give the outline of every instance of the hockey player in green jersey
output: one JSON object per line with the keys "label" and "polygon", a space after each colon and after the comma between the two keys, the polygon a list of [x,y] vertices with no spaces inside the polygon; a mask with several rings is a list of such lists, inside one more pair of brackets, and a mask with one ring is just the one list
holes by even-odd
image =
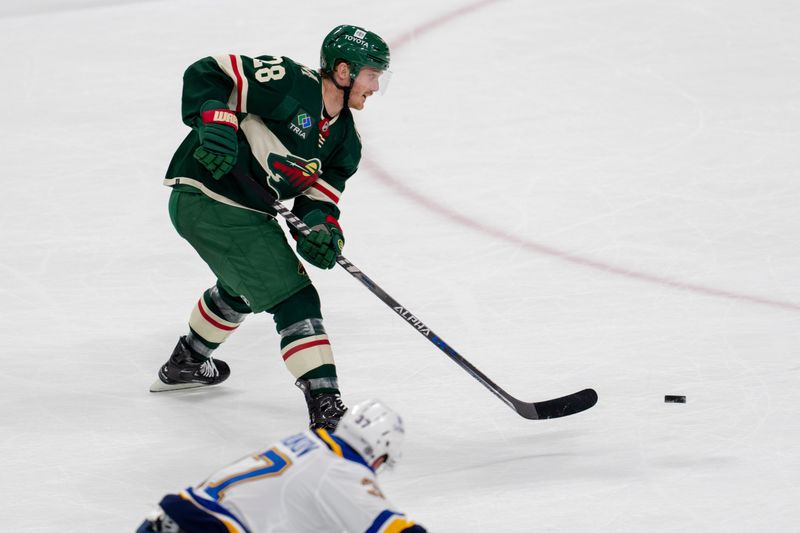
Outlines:
{"label": "hockey player in green jersey", "polygon": [[281,200],[293,200],[293,212],[312,229],[310,235],[295,235],[297,254],[315,267],[332,269],[346,239],[340,224],[338,203],[348,180],[357,170],[361,155],[361,144],[350,109],[363,110],[367,98],[386,87],[390,57],[388,45],[378,35],[357,26],[344,25],[334,28],[323,41],[318,72],[285,57],[228,55],[201,59],[185,70],[182,103],[182,119],[192,129],[171,160],[164,183],[172,189],[169,201],[170,218],[178,233],[191,244],[216,277],[216,283],[204,292],[190,313],[188,333],[180,338],[170,358],[161,368],[151,392],[221,384],[230,374],[229,365],[211,355],[250,313],[270,312],[279,334],[282,358],[306,398],[311,427],[334,429],[346,409],[341,400],[334,359],[323,321],[319,296],[276,220],[274,210],[252,189],[253,181]]}

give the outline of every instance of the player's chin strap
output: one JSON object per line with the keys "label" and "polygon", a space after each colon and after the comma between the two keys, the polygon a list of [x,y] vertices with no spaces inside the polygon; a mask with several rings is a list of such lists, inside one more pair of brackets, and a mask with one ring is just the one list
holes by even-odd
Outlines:
{"label": "player's chin strap", "polygon": [[351,79],[351,84],[345,88],[344,87],[343,102],[343,110],[347,110],[349,107],[349,97],[351,92],[352,86],[352,81]]}
{"label": "player's chin strap", "polygon": [[350,85],[346,86],[342,86],[338,84],[334,79],[333,81],[334,85],[339,89],[343,91],[343,110],[348,108],[349,97],[352,89],[352,79]]}
{"label": "player's chin strap", "polygon": [[[343,86],[338,83],[335,79],[333,75],[331,75],[330,78],[336,88],[343,91],[343,110],[348,108],[349,97],[352,89],[353,83],[353,78],[350,78],[350,84],[347,86]],[[348,68],[350,65],[348,62]]]}

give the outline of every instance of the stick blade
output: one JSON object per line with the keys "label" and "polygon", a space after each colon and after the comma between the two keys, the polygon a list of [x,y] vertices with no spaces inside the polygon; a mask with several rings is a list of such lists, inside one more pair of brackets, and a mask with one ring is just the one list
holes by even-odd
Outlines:
{"label": "stick blade", "polygon": [[192,389],[205,387],[209,387],[210,385],[203,383],[193,383],[195,382],[185,383],[167,384],[158,379],[150,386],[149,391],[154,393],[171,391]]}
{"label": "stick blade", "polygon": [[572,415],[586,410],[594,406],[597,402],[598,398],[597,394],[593,389],[589,388],[558,398],[537,402],[526,402],[516,401],[513,406],[516,412],[525,418],[533,420],[558,418]]}

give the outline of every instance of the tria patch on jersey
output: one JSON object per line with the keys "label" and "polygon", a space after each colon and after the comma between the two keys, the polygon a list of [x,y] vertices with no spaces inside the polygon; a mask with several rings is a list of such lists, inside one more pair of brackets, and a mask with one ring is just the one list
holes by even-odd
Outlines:
{"label": "tria patch on jersey", "polygon": [[290,130],[304,139],[306,139],[309,129],[313,126],[313,120],[310,115],[301,109],[288,125]]}
{"label": "tria patch on jersey", "polygon": [[318,179],[321,166],[320,160],[315,158],[308,160],[289,154],[284,156],[276,153],[268,153],[266,167],[269,174],[268,183],[280,199],[292,198],[298,195],[313,184]]}

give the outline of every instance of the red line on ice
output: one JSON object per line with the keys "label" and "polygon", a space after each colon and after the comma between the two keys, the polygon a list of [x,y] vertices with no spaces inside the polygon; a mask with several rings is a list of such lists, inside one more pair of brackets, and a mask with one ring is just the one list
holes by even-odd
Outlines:
{"label": "red line on ice", "polygon": [[[368,170],[385,184],[417,204],[441,216],[470,229],[513,244],[532,252],[553,257],[560,260],[612,274],[670,288],[683,290],[700,294],[763,305],[790,311],[800,311],[800,304],[772,299],[764,297],[731,291],[669,278],[661,275],[628,269],[597,260],[581,256],[521,238],[505,231],[482,224],[446,206],[435,202],[404,185],[389,172],[372,160],[363,161]],[[438,16],[400,35],[391,42],[391,49],[399,48],[418,36],[425,34],[458,18],[504,0],[482,0],[456,9]]]}

